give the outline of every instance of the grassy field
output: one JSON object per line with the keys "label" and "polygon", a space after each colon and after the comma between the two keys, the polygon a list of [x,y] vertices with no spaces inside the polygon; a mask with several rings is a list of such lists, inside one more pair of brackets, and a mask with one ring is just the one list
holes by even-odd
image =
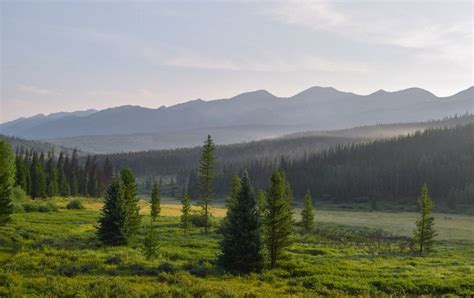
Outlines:
{"label": "grassy field", "polygon": [[[435,214],[435,222],[439,235],[434,252],[428,257],[416,257],[405,251],[401,251],[395,246],[377,247],[371,244],[370,235],[379,228],[394,235],[409,236],[414,226],[415,213],[358,212],[350,211],[317,211],[316,218],[318,228],[315,234],[307,236],[295,234],[295,243],[287,252],[286,257],[277,268],[246,276],[229,275],[214,265],[219,252],[220,235],[216,232],[206,235],[198,228],[194,228],[186,235],[179,227],[179,205],[168,201],[162,205],[162,215],[156,223],[160,242],[159,256],[152,260],[145,260],[141,247],[142,235],[138,235],[133,243],[126,247],[102,247],[95,236],[95,227],[102,203],[98,200],[83,199],[86,210],[65,210],[68,199],[57,198],[53,200],[59,208],[58,212],[35,212],[14,214],[12,223],[0,229],[0,297],[42,296],[47,297],[221,297],[263,296],[268,297],[282,296],[305,297],[322,295],[341,296],[351,295],[378,296],[421,294],[433,295],[452,294],[474,296],[474,217],[455,215]],[[148,208],[142,201],[143,226],[149,225]],[[213,212],[217,222],[225,213],[225,209],[214,207]],[[324,236],[335,234],[348,241],[336,242]]]}

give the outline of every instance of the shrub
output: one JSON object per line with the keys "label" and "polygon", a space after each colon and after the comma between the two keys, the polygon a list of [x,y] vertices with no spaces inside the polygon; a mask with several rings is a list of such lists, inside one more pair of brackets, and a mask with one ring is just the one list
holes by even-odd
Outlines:
{"label": "shrub", "polygon": [[27,202],[22,205],[25,212],[56,212],[58,211],[58,207],[52,202],[36,201],[30,201],[32,202]]}
{"label": "shrub", "polygon": [[174,264],[167,261],[165,261],[160,264],[157,269],[161,274],[161,272],[170,273],[175,273],[179,270],[178,269]]}
{"label": "shrub", "polygon": [[[194,213],[190,214],[189,219],[192,225],[196,227],[205,227],[205,218],[201,213],[197,212],[192,212]],[[215,225],[214,219],[211,215],[208,220],[208,225],[211,227]]]}
{"label": "shrub", "polygon": [[66,208],[72,210],[79,210],[84,209],[84,207],[82,203],[79,199],[72,199],[66,206]]}
{"label": "shrub", "polygon": [[111,264],[118,265],[122,263],[122,261],[123,261],[121,256],[117,255],[111,255],[113,256],[109,256],[105,261],[106,264]]}

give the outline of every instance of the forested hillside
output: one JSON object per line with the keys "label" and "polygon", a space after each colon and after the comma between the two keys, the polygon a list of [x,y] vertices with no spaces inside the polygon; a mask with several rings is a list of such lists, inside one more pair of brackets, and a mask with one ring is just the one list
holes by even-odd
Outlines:
{"label": "forested hillside", "polygon": [[225,171],[221,171],[217,180],[217,189],[224,189],[230,185],[232,175],[243,169],[247,169],[256,187],[266,189],[266,180],[260,177],[267,177],[275,167],[282,169],[287,175],[297,199],[301,198],[308,189],[318,198],[336,201],[374,200],[383,201],[415,198],[421,185],[427,182],[435,200],[453,207],[458,203],[467,204],[474,204],[474,123],[452,128],[431,129],[407,136],[347,146],[340,146],[296,160],[282,159],[274,162],[258,161],[242,166],[227,165]]}
{"label": "forested hillside", "polygon": [[[54,151],[57,156],[61,152],[68,154],[73,154],[73,149],[53,144],[36,140],[26,140],[21,138],[6,136],[0,134],[0,140],[5,140],[9,142],[12,146],[14,151],[21,150],[19,149],[26,150],[36,152],[38,153],[43,152],[47,152]],[[77,150],[77,155],[85,155],[84,151]]]}

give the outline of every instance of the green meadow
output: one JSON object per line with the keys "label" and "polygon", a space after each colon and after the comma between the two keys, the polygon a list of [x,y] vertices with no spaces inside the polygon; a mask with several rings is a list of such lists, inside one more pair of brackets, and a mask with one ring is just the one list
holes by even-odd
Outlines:
{"label": "green meadow", "polygon": [[[0,227],[0,297],[209,297],[274,297],[279,296],[308,297],[325,295],[336,296],[445,295],[474,296],[474,217],[465,215],[435,214],[435,224],[438,234],[433,252],[424,258],[411,255],[405,241],[415,226],[416,213],[406,212],[396,213],[325,210],[316,210],[316,229],[314,233],[306,236],[296,233],[294,242],[277,268],[241,276],[226,273],[214,264],[219,253],[219,222],[225,214],[225,208],[212,208],[215,226],[212,233],[205,235],[201,228],[194,227],[186,234],[179,226],[180,204],[169,200],[163,202],[161,215],[155,225],[159,235],[159,256],[149,261],[143,255],[142,243],[145,229],[150,223],[147,202],[141,201],[142,231],[135,238],[131,245],[119,247],[103,247],[96,237],[96,224],[103,201],[96,199],[82,199],[85,210],[66,210],[67,198],[56,198],[49,200],[58,207],[57,211],[41,212],[16,212],[10,224]],[[297,219],[300,210],[296,209],[295,214]]]}

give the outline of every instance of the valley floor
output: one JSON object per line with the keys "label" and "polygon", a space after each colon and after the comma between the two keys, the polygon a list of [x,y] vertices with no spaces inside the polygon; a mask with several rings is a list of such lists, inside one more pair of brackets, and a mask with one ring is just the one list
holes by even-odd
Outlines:
{"label": "valley floor", "polygon": [[[60,207],[58,212],[14,213],[12,223],[0,228],[0,297],[44,296],[51,297],[195,297],[288,296],[351,295],[376,296],[412,294],[426,294],[430,295],[453,294],[465,296],[474,296],[474,217],[457,215],[435,214],[435,225],[439,234],[433,253],[427,257],[417,257],[410,254],[397,237],[411,235],[416,215],[408,212],[401,213],[333,211],[316,211],[317,230],[313,235],[303,236],[298,233],[295,237],[295,242],[277,268],[246,276],[236,276],[225,273],[214,264],[219,252],[220,235],[215,232],[208,235],[203,234],[200,228],[194,228],[186,235],[179,226],[179,205],[171,203],[162,204],[162,215],[156,224],[160,242],[159,255],[155,260],[146,260],[143,256],[141,245],[143,234],[137,236],[136,241],[127,247],[102,247],[96,237],[96,223],[102,204],[100,200],[84,199],[85,210],[65,210],[67,199],[55,198],[55,203]],[[142,207],[144,229],[151,222],[144,201]],[[225,209],[215,208],[212,212],[217,220],[225,215]]]}

